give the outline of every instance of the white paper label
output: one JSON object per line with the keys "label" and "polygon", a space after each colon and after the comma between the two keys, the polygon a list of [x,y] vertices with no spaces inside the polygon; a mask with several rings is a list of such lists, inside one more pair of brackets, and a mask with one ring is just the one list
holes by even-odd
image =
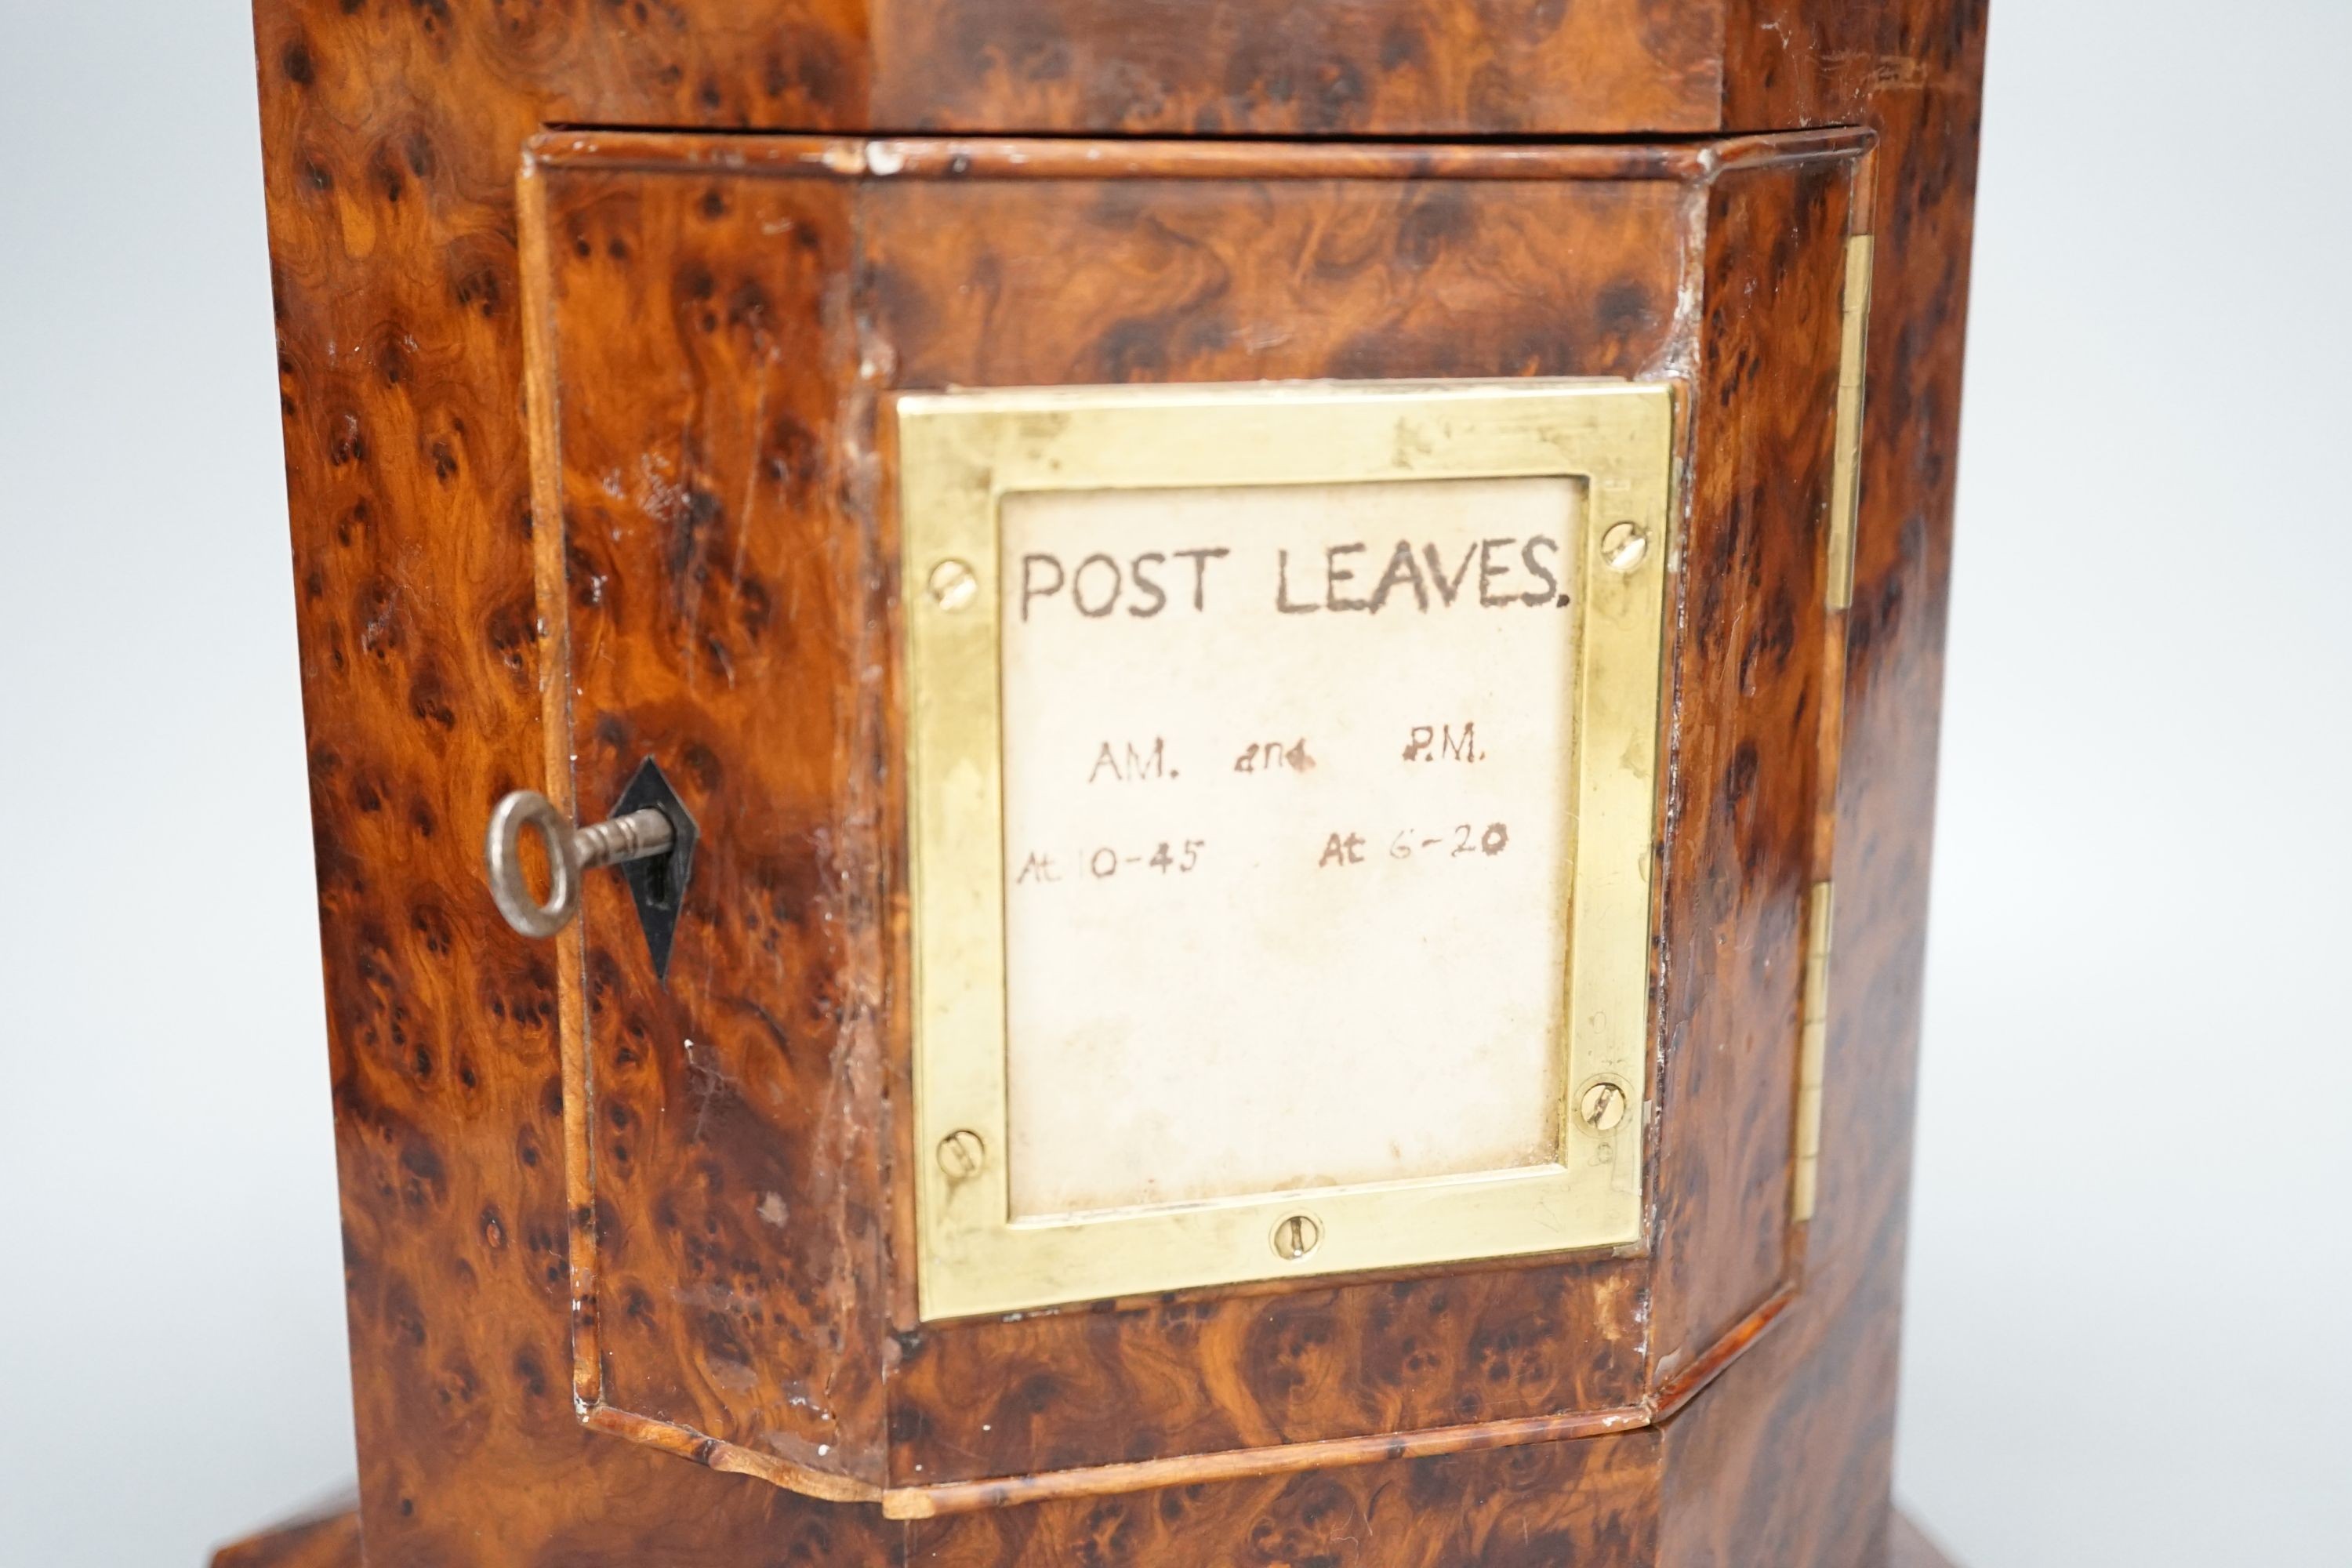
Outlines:
{"label": "white paper label", "polygon": [[1016,494],[1003,502],[1002,620],[1010,1180],[1013,1215],[1022,1217],[1523,1167],[1556,1158],[1560,1110],[1580,486],[1568,479],[1514,479],[1297,487]]}

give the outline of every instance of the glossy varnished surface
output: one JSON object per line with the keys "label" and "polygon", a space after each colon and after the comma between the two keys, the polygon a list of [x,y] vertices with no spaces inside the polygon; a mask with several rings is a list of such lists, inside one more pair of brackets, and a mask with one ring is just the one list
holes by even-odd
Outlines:
{"label": "glossy varnished surface", "polygon": [[1640,1568],[1656,1561],[1655,1438],[1645,1433],[1613,1439],[1524,1447],[1490,1452],[988,1510],[909,1525],[905,1561],[971,1568],[1013,1568],[1016,1564],[1264,1564],[1267,1568],[1372,1568],[1376,1564],[1483,1564],[1494,1568],[1549,1568],[1561,1563]]}
{"label": "glossy varnished surface", "polygon": [[[1677,315],[1705,191],[1684,182],[1411,184],[1368,180],[1326,184],[1041,185],[1007,189],[940,182],[877,188],[870,247],[879,325],[904,384],[1545,374],[1655,375],[1696,352],[1700,322]],[[1566,1266],[1479,1268],[1408,1286],[1371,1283],[1249,1299],[932,1328],[902,1366],[892,1405],[897,1478],[982,1475],[1117,1458],[1591,1409],[1640,1400],[1653,1377],[1642,1265],[1582,1259]],[[1771,1122],[1786,1100],[1769,1095],[1717,1112]],[[1802,775],[1775,780],[1779,806],[1803,810]],[[1731,1134],[1688,1118],[1692,1146],[1710,1149]],[[1777,1254],[1780,1226],[1771,1216],[1748,1244]],[[1743,591],[1715,606],[1725,617],[1748,602]],[[1769,1281],[1730,1316],[1761,1304]]]}
{"label": "glossy varnished surface", "polygon": [[1686,328],[1675,319],[1690,195],[1677,181],[1423,182],[1408,178],[1264,179],[1242,168],[1218,183],[1170,180],[877,183],[867,197],[873,225],[866,245],[877,334],[893,351],[900,387],[1460,375],[1633,375],[1664,362]]}
{"label": "glossy varnished surface", "polygon": [[263,39],[262,64],[296,86],[343,88],[364,59],[367,81],[415,85],[467,82],[478,95],[533,100],[550,122],[786,130],[1095,131],[1163,133],[1394,134],[1713,129],[1721,94],[1723,0],[1590,0],[1575,5],[1452,4],[1450,0],[1334,0],[1308,8],[1250,0],[1206,8],[1169,0],[695,0],[695,4],[554,4],[483,7],[362,0],[264,0],[278,22]]}
{"label": "glossy varnished surface", "polygon": [[[868,252],[876,324],[900,386],[1635,373],[1668,353],[1685,194],[1676,183],[1421,184],[1365,180],[880,184],[872,190]],[[1549,1268],[1475,1268],[1448,1279],[1350,1284],[909,1329],[893,1384],[892,1472],[903,1485],[1629,1405],[1641,1395],[1640,1266],[1601,1259]],[[1576,231],[1587,248],[1570,264],[1549,237]]]}
{"label": "glossy varnished surface", "polygon": [[[1461,1467],[1432,1466],[1401,1494],[1387,1485],[1368,1498],[1349,1486],[1285,1483],[1247,1509],[1221,1510],[1223,1519],[1251,1521],[1249,1537],[1224,1549],[1343,1563],[1360,1557],[1370,1531],[1396,1520],[1407,1547],[1432,1563],[1512,1563],[1510,1531],[1463,1504],[1469,1489],[1486,1479]],[[1171,1533],[1200,1511],[1200,1492],[1194,1489],[1139,1498],[1050,1521],[1005,1514],[927,1530],[923,1539],[940,1562],[1021,1561],[1023,1552],[1046,1551],[1046,1560],[1076,1561],[1165,1546]],[[224,1548],[213,1558],[214,1568],[359,1568],[362,1560],[356,1511],[282,1526]],[[1598,1465],[1554,1462],[1516,1467],[1498,1495],[1523,1498],[1541,1488],[1560,1497],[1558,1511],[1583,1517],[1608,1512],[1612,1490],[1625,1491],[1631,1478]],[[1893,1515],[1890,1547],[1883,1568],[1956,1568],[1906,1515]],[[1615,1555],[1606,1548],[1580,1561],[1644,1563],[1654,1545],[1630,1520]],[[1549,1530],[1521,1536],[1522,1551],[1592,1550]],[[1612,1464],[1638,1456],[1620,1447]]]}
{"label": "glossy varnished surface", "polygon": [[[665,691],[666,738],[576,749],[610,793],[639,748],[686,747],[713,784],[688,805],[740,816],[740,798],[844,802],[844,811],[775,841],[829,845],[846,899],[804,885],[814,959],[783,935],[740,956],[720,946],[643,1005],[677,1009],[858,973],[838,944],[860,928],[854,894],[880,873],[848,807],[861,781],[753,783],[785,756],[890,765],[822,693],[859,691],[853,668],[819,662],[887,617],[878,596],[861,616],[821,608],[867,579],[848,504],[870,404],[838,384],[852,351],[882,387],[1535,374],[1685,377],[1688,513],[1676,589],[1671,762],[1664,845],[1667,959],[1656,977],[1661,1157],[1651,1231],[1673,1272],[1654,1293],[1646,1258],[1471,1267],[1442,1278],[1244,1292],[925,1326],[901,1310],[890,1348],[890,1481],[904,1487],[1565,1415],[1632,1415],[1770,1300],[1789,1278],[1786,1185],[1803,895],[1811,862],[1822,536],[1846,201],[1857,143],[1802,141],[1654,179],[1393,179],[1363,150],[1315,178],[1316,157],[1261,145],[1210,179],[1034,177],[1018,153],[946,157],[902,143],[895,176],[860,179],[879,152],[568,134],[542,144],[553,368],[568,542],[563,551],[579,727],[620,729],[635,687]],[[826,1365],[798,1325],[814,1301],[872,1298],[828,1265],[874,1243],[817,1223],[791,1270],[767,1271],[755,1213],[802,1215],[872,1177],[871,1155],[823,1147],[831,1127],[767,1112],[730,1132],[740,1107],[813,1103],[812,1083],[768,1083],[778,1042],[677,1013],[656,1027],[611,1003],[624,949],[592,941],[593,1214],[606,1264],[585,1286],[602,1331],[598,1395],[616,1407],[824,1468],[878,1469],[854,1424],[784,1442]],[[761,506],[778,560],[814,573],[793,628],[727,613],[734,597],[773,597],[742,511]],[[821,1033],[832,1044],[883,1005],[878,981]],[[629,605],[696,607],[701,625],[630,618]],[[850,1334],[836,1355],[879,1360],[876,1339]],[[760,722],[787,711],[810,726],[799,742]],[[896,793],[881,795],[884,841],[902,830]],[[852,294],[846,302],[817,288],[826,259]],[[832,1114],[877,1115],[872,1102],[834,1096]],[[854,261],[834,254],[845,226],[860,236]],[[703,860],[729,863],[723,832]]]}
{"label": "glossy varnished surface", "polygon": [[212,1568],[357,1568],[362,1559],[359,1516],[354,1504],[348,1502],[309,1516],[290,1520],[262,1532],[218,1548],[211,1559]]}
{"label": "glossy varnished surface", "polygon": [[[761,130],[1352,136],[1594,135],[1780,129],[1867,121],[1885,97],[1926,87],[1970,97],[1969,45],[1982,5],[1931,0],[1864,7],[1811,0],[1597,0],[1508,7],[1483,0],[1332,0],[1304,9],[1270,0],[1229,0],[1213,8],[1138,0],[698,0],[689,4],[465,7],[376,0],[259,0],[259,61],[267,89],[446,110],[460,93],[480,112],[529,106],[539,123]],[[404,129],[431,132],[429,111]],[[477,156],[497,144],[466,138]]]}
{"label": "glossy varnished surface", "polygon": [[1865,17],[1842,8],[1775,5],[1790,45],[1738,68],[1739,114],[1781,121],[1854,103],[1881,132],[1871,171],[1876,253],[1854,601],[1850,615],[1834,873],[1838,889],[1819,1209],[1806,1242],[1805,1289],[1782,1326],[1668,1429],[1664,1563],[1674,1568],[1733,1568],[1759,1560],[1874,1564],[1885,1547],[1922,965],[1985,16],[1983,0],[1908,0]]}
{"label": "glossy varnished surface", "polygon": [[1657,1263],[1649,1323],[1659,1376],[1686,1366],[1790,1277],[1786,1238],[1805,905],[1820,772],[1812,738],[1822,701],[1824,578],[1840,305],[1853,163],[1841,160],[1726,175],[1708,195],[1696,350],[1687,531],[1677,579],[1667,807],[1662,853],[1665,891],[1654,1084],[1660,1140],[1652,1224]]}
{"label": "glossy varnished surface", "polygon": [[[582,1429],[572,1405],[555,953],[499,927],[474,869],[479,821],[497,794],[541,776],[541,657],[534,618],[513,174],[522,141],[548,122],[845,128],[878,124],[866,21],[833,8],[741,4],[471,9],[357,0],[262,0],[257,19],[341,1171],[369,1563],[887,1562],[920,1530],[980,1561],[1037,1561],[1047,1542],[1087,1540],[1098,1503],[1050,1504],[977,1520],[886,1528],[871,1508],[818,1503]],[[1884,133],[1874,178],[1882,241],[1839,869],[1841,914],[1822,1217],[1811,1229],[1807,1296],[1662,1436],[1591,1439],[1593,1448],[1664,1443],[1651,1496],[1666,1563],[1776,1561],[1864,1565],[1882,1548],[1912,1062],[1982,12],[1972,0],[1856,8],[1779,0],[1712,39],[1685,82],[1722,81],[1719,103],[1683,122],[1653,80],[1578,103],[1519,86],[1532,131],[1781,126],[1860,117]],[[1184,94],[1164,128],[1182,131],[1207,108],[1234,125],[1295,126],[1299,110],[1205,46]],[[1102,103],[1072,88],[1025,88],[1007,77],[967,110],[981,129],[1101,130]],[[1278,1542],[1289,1481],[1221,1484],[1194,1500],[1196,1529]],[[1413,123],[1352,124],[1405,132],[1441,128],[1443,94],[1406,82],[1371,96]],[[1444,1547],[1407,1532],[1374,1563],[1449,1562]],[[1571,1487],[1593,1531],[1622,1536],[1621,1511]],[[1418,1473],[1419,1462],[1355,1471],[1368,1487]],[[1589,1455],[1574,1462],[1639,1476],[1645,1463]],[[1505,1474],[1487,1458],[1444,1462],[1475,1478]]]}
{"label": "glossy varnished surface", "polygon": [[1151,133],[1356,134],[1514,132],[1573,123],[1592,131],[1710,129],[1718,90],[1719,5],[1713,0],[1590,0],[1571,5],[1450,4],[1448,0],[1342,0],[1303,7],[1264,0],[1206,8],[1177,0],[877,0],[873,123],[887,128],[1045,130],[1071,127]]}
{"label": "glossy varnished surface", "polygon": [[886,656],[869,526],[871,479],[845,426],[854,378],[848,192],[831,183],[662,181],[632,176],[584,192],[560,182],[547,222],[545,306],[563,481],[558,602],[572,655],[559,697],[579,794],[599,816],[645,755],[659,757],[704,835],[666,984],[656,981],[619,879],[592,882],[585,916],[585,1028],[594,1097],[581,1107],[596,1180],[576,1193],[597,1258],[582,1299],[597,1329],[593,1398],[818,1469],[880,1479],[882,1302],[880,1195],[883,791],[874,669]]}
{"label": "glossy varnished surface", "polygon": [[[682,112],[693,94],[625,63],[638,35],[553,8],[506,33],[478,11],[331,4],[258,6],[268,197],[340,1173],[362,1510],[371,1565],[635,1561],[741,1550],[881,1552],[872,1510],[836,1510],[584,1430],[573,1407],[556,979],[560,952],[508,932],[488,904],[478,868],[479,822],[499,794],[541,778],[541,660],[534,598],[514,179],[521,142],[562,104],[628,102],[644,112]],[[689,30],[684,42],[748,72],[730,36]]]}

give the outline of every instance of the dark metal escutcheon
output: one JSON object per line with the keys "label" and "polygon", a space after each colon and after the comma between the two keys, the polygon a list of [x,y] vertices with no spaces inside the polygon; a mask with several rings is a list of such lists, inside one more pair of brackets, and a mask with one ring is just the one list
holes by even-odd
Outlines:
{"label": "dark metal escutcheon", "polygon": [[628,883],[656,980],[666,980],[674,936],[698,840],[698,827],[656,762],[649,756],[645,759],[611,812],[615,818],[647,810],[657,811],[670,822],[671,842],[667,855],[624,862],[619,868]]}
{"label": "dark metal escutcheon", "polygon": [[[535,791],[514,791],[501,800],[492,814],[486,839],[486,858],[492,897],[508,922],[521,934],[545,939],[562,930],[577,911],[582,874],[605,866],[617,867],[627,880],[656,979],[665,979],[677,925],[699,829],[654,759],[645,758],[606,821],[574,830],[544,795]],[[532,894],[521,871],[519,851],[521,835],[526,828],[539,832],[548,852],[551,879],[549,897],[543,903]]]}

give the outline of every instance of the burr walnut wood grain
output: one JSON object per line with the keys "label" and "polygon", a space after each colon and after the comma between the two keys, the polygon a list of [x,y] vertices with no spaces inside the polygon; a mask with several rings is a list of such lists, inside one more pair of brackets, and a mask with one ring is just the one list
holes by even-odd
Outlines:
{"label": "burr walnut wood grain", "polygon": [[1740,35],[1758,50],[1733,69],[1735,122],[1788,123],[1824,112],[1864,118],[1881,135],[1870,162],[1876,256],[1854,595],[1849,617],[1835,858],[1837,938],[1832,963],[1820,1202],[1805,1242],[1805,1288],[1780,1327],[1669,1426],[1662,1562],[1671,1568],[1732,1568],[1758,1561],[1876,1564],[1885,1552],[1922,965],[1985,18],[1983,0],[1907,0],[1880,8],[1770,5],[1775,29]]}
{"label": "burr walnut wood grain", "polygon": [[337,76],[366,61],[375,81],[468,81],[478,92],[532,100],[546,122],[778,130],[1097,131],[1176,134],[1445,134],[1711,130],[1722,94],[1724,0],[1589,0],[1578,5],[1506,5],[1492,0],[1337,0],[1307,9],[1258,0],[1202,7],[1156,0],[699,0],[688,4],[554,4],[487,8],[344,0],[265,0],[282,25],[262,38],[263,67],[302,87],[341,87]]}
{"label": "burr walnut wood grain", "polygon": [[[989,1561],[990,1535],[1019,1534],[1018,1545],[994,1547],[996,1561],[1015,1560],[1042,1545],[1049,1560],[1102,1559],[1105,1547],[1136,1552],[1149,1545],[1164,1549],[1170,1536],[1201,1508],[1196,1489],[1168,1501],[1148,1498],[1143,1509],[1111,1508],[1090,1510],[1075,1531],[1070,1521],[1043,1521],[1015,1514],[935,1528],[928,1542],[942,1562]],[[1369,1505],[1344,1485],[1316,1489],[1286,1483],[1253,1509],[1223,1510],[1221,1519],[1251,1521],[1249,1536],[1223,1549],[1262,1556],[1270,1549],[1296,1560],[1344,1562],[1382,1515],[1404,1511],[1377,1497]],[[219,1549],[212,1568],[362,1568],[358,1515],[352,1510],[281,1526]],[[1433,1563],[1509,1563],[1492,1549],[1508,1545],[1510,1531],[1474,1510],[1435,1514],[1433,1521],[1407,1514],[1408,1546]],[[1515,1471],[1509,1495],[1525,1496],[1532,1480],[1558,1487],[1577,1514],[1591,1514],[1612,1478],[1555,1465],[1545,1474]],[[1883,1568],[1956,1568],[1935,1543],[1905,1515],[1893,1516],[1890,1548]],[[1416,1482],[1406,1501],[1421,1505],[1446,1500],[1469,1478],[1442,1474]],[[1562,1530],[1544,1530],[1545,1549],[1580,1550]],[[1520,1546],[1533,1548],[1537,1523],[1513,1516],[1512,1524],[1528,1523]],[[1619,1555],[1587,1555],[1583,1562],[1652,1561]],[[1631,1531],[1628,1548],[1655,1548]]]}
{"label": "burr walnut wood grain", "polygon": [[348,1501],[322,1511],[288,1521],[255,1535],[220,1547],[211,1557],[212,1568],[357,1568],[362,1562],[359,1517],[354,1501]]}
{"label": "burr walnut wood grain", "polygon": [[882,845],[877,692],[866,676],[888,656],[871,601],[878,586],[848,399],[855,384],[848,192],[832,183],[627,179],[583,194],[566,183],[547,219],[545,301],[562,470],[559,600],[541,605],[546,620],[566,619],[571,657],[551,711],[581,795],[599,815],[646,754],[662,757],[705,838],[666,983],[656,977],[618,879],[592,883],[584,912],[586,1064],[595,1093],[582,1104],[596,1180],[573,1191],[598,1261],[582,1293],[597,1334],[593,1397],[622,1410],[723,1436],[808,1469],[881,1479],[880,1067]]}
{"label": "burr walnut wood grain", "polygon": [[[618,891],[588,915],[590,1072],[572,1086],[599,1173],[573,1195],[603,1256],[581,1293],[598,1342],[588,1396],[742,1452],[908,1488],[1555,1416],[1645,1420],[1665,1384],[1774,1300],[1783,1285],[1796,1008],[1818,755],[1801,737],[1819,703],[1821,571],[1847,198],[1858,139],[1811,137],[1701,152],[1645,178],[1505,178],[1410,179],[1419,150],[1225,149],[1215,178],[1097,179],[1030,165],[1025,148],[891,148],[892,176],[862,147],[566,133],[540,142],[527,237],[549,267],[545,405],[560,410],[562,593],[541,616],[570,622],[571,674],[554,684],[583,732],[559,749],[607,797],[644,750],[681,751],[714,868],[823,844],[832,875],[719,887],[688,920],[667,993],[640,972]],[[893,570],[857,520],[873,394],[848,384],[855,363],[887,389],[1069,383],[1520,375],[1686,376],[1687,512],[1675,590],[1670,773],[1661,856],[1664,960],[1655,978],[1659,1162],[1652,1226],[1665,1287],[1644,1258],[1465,1267],[1444,1279],[1347,1281],[942,1324],[893,1323],[887,1467],[852,1405],[879,1355],[870,1237],[828,1216],[879,1203],[872,1152],[826,1146],[840,1118],[876,1126],[873,1020],[894,1004],[879,965],[842,945],[871,931],[903,821],[895,792],[858,804],[890,766],[871,682]],[[774,912],[764,940],[702,942],[740,907]],[[814,815],[766,825],[736,793]],[[770,1058],[798,1049],[821,1065],[781,1079]]]}
{"label": "burr walnut wood grain", "polygon": [[[1983,8],[1979,0],[1573,8],[1554,35],[1579,47],[1495,51],[1464,9],[1333,11],[1353,23],[1298,45],[1287,62],[1243,48],[1270,9],[1231,6],[1214,29],[1154,8],[1036,7],[1043,43],[988,45],[962,63],[895,42],[956,35],[947,7],[913,0],[871,14],[853,4],[394,5],[390,0],[258,0],[257,37],[367,1561],[371,1564],[1149,1560],[1146,1542],[1227,1542],[1235,1557],[1359,1563],[1536,1560],[1874,1564],[1887,1541],[1885,1491]],[[819,1502],[584,1429],[574,1409],[559,1016],[564,957],[509,934],[496,920],[474,864],[480,821],[507,788],[540,782],[549,677],[534,605],[515,173],[520,148],[549,124],[887,132],[918,126],[929,106],[973,132],[1311,129],[1398,135],[1779,130],[1866,123],[1880,133],[1871,187],[1862,193],[1881,238],[1837,858],[1841,886],[1821,1212],[1806,1245],[1806,1289],[1749,1352],[1661,1429],[887,1525],[872,1507]],[[686,1422],[712,1403],[729,1359],[674,1312],[641,1342],[659,1356],[615,1374]],[[831,1326],[871,1321],[863,1292],[875,1277],[851,1255],[904,1217],[837,1215],[846,1252],[819,1262],[832,1296],[753,1327],[782,1354]],[[1445,245],[1426,253],[1486,313],[1540,293],[1535,257],[1462,268]],[[1007,346],[973,339],[967,353],[1014,363],[1055,352],[1153,374],[1148,319],[1115,344]],[[1378,329],[1433,354],[1443,321],[1370,292],[1349,306],[1363,313],[1362,363],[1384,360]],[[1655,303],[1612,317],[1587,300],[1570,320],[1580,354],[1629,354]],[[1174,342],[1181,362],[1243,377],[1284,359],[1281,344]],[[1159,252],[1165,310],[1213,316],[1179,229]],[[814,1056],[769,1064],[774,1084],[873,1048],[819,1024]],[[1211,1311],[1241,1337],[1279,1296],[1124,1310]],[[1691,1324],[1739,1290],[1738,1268],[1700,1271]],[[614,689],[642,715],[668,700],[645,671],[614,671]],[[714,953],[764,952],[750,918],[701,934]],[[620,1230],[632,1260],[688,1258],[687,1242]],[[1511,372],[1565,362],[1542,333],[1528,333]],[[1271,1364],[1316,1368],[1328,1343],[1306,1334]],[[807,1150],[744,1151],[785,1173],[815,1169]],[[1155,58],[1163,81],[1129,92],[1118,62]],[[773,929],[782,952],[828,952],[824,933]],[[1454,196],[1423,189],[1417,223],[1439,225]],[[786,784],[836,764],[786,749]],[[358,1540],[320,1526],[308,1539],[322,1552],[355,1552]],[[1311,257],[1304,239],[1255,253],[1257,267]],[[651,1007],[622,984],[602,998],[614,1017]],[[609,910],[591,942],[632,961]],[[1761,1167],[1752,1142],[1722,1152],[1723,1173]],[[1319,1534],[1325,1521],[1378,1517],[1380,1531]],[[874,496],[875,545],[887,546],[887,491]],[[753,830],[789,830],[789,793]],[[817,586],[808,563],[767,568]],[[583,746],[583,790],[604,757]]]}
{"label": "burr walnut wood grain", "polygon": [[1663,954],[1655,1088],[1661,1139],[1652,1229],[1657,1258],[1649,1331],[1660,1377],[1696,1358],[1789,1277],[1784,1235],[1795,1119],[1787,1096],[1795,1072],[1807,887],[1811,879],[1820,753],[1811,743],[1823,696],[1823,584],[1843,249],[1853,163],[1841,161],[1729,174],[1710,188],[1705,237],[1687,531],[1677,583],[1680,626],[1672,701],[1677,712],[1664,847]]}
{"label": "burr walnut wood grain", "polygon": [[1444,4],[1443,0],[1353,0],[1301,7],[1265,0],[1206,8],[1153,0],[877,0],[873,123],[889,128],[1048,130],[1070,127],[1162,134],[1453,134],[1516,132],[1573,124],[1589,132],[1709,130],[1718,94],[1720,8],[1715,1],[1590,0],[1575,5]]}

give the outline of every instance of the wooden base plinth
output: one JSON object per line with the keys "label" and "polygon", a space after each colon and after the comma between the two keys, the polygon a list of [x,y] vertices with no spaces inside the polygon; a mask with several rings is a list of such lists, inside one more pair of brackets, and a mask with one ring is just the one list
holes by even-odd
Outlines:
{"label": "wooden base plinth", "polygon": [[220,1548],[212,1558],[212,1568],[361,1568],[362,1561],[356,1496],[352,1496]]}
{"label": "wooden base plinth", "polygon": [[[212,1560],[212,1568],[362,1568],[358,1514],[354,1504],[284,1523],[220,1549]],[[1899,1511],[1894,1517],[1887,1568],[1956,1568],[1952,1562],[1914,1524]]]}
{"label": "wooden base plinth", "polygon": [[1957,1568],[1951,1560],[1908,1517],[1898,1510],[1893,1517],[1888,1568]]}

